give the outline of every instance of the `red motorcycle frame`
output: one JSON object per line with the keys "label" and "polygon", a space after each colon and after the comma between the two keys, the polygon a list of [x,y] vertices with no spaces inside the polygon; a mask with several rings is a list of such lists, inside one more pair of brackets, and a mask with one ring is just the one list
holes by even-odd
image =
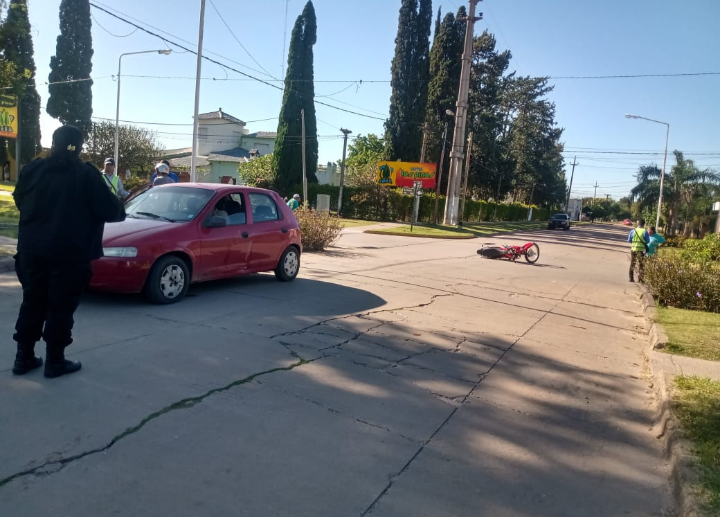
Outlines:
{"label": "red motorcycle frame", "polygon": [[521,246],[508,245],[500,246],[483,247],[476,252],[485,258],[494,259],[507,259],[513,261],[517,260],[518,257],[523,256],[528,263],[533,264],[539,259],[540,253],[539,246],[533,242],[528,242]]}

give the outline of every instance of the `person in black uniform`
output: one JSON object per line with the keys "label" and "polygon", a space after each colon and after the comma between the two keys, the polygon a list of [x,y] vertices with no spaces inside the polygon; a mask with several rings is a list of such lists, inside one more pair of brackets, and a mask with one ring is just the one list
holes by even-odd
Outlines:
{"label": "person in black uniform", "polygon": [[14,339],[17,343],[17,353],[13,370],[15,375],[22,375],[42,365],[43,361],[34,354],[35,343],[42,337],[46,343],[45,377],[52,378],[75,372],[81,368],[81,362],[65,360],[64,349],[72,343],[73,317],[91,277],[91,261],[101,257],[104,223],[125,220],[125,211],[121,202],[108,188],[97,168],[79,159],[84,137],[78,128],[67,125],[55,130],[51,152],[48,158],[35,160],[22,169],[13,196],[20,213],[18,245],[15,260],[16,273],[23,289],[23,299],[15,329]]}

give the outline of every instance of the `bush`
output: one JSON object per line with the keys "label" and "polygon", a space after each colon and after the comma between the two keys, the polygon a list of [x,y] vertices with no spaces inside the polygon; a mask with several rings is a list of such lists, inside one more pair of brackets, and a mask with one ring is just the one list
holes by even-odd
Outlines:
{"label": "bush", "polygon": [[682,258],[693,263],[703,264],[709,262],[720,261],[720,234],[711,234],[702,239],[687,239],[684,243],[683,250],[681,253]]}
{"label": "bush", "polygon": [[679,236],[670,236],[666,238],[666,242],[663,247],[679,248],[683,248],[685,243],[689,239],[686,237],[681,235]]}
{"label": "bush", "polygon": [[128,179],[123,179],[123,186],[125,190],[130,191],[138,187],[146,185],[150,182],[148,179],[137,176],[132,176]]}
{"label": "bush", "polygon": [[322,251],[332,244],[339,236],[342,228],[338,217],[331,215],[327,212],[319,212],[315,210],[301,207],[295,211],[301,230],[303,248],[307,250]]}
{"label": "bush", "polygon": [[720,268],[716,262],[694,263],[680,256],[648,258],[645,262],[644,280],[659,303],[666,306],[692,310],[698,310],[710,312],[720,312]]}

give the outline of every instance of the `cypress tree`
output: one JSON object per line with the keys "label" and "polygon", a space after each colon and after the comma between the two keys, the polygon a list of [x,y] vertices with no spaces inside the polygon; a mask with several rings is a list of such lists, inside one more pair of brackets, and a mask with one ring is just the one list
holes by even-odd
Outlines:
{"label": "cypress tree", "polygon": [[91,130],[92,104],[92,80],[56,84],[52,83],[90,78],[93,54],[91,28],[91,18],[89,0],[62,0],[60,7],[60,34],[57,39],[56,55],[51,58],[49,80],[50,84],[47,112],[65,124],[76,125],[87,136]]}
{"label": "cypress tree", "polygon": [[301,110],[305,111],[306,147],[306,169],[308,182],[316,182],[315,172],[317,171],[318,153],[317,125],[314,101],[314,81],[313,48],[317,38],[317,25],[314,7],[311,0],[306,5],[301,15],[297,19],[292,32],[288,55],[288,61],[282,107],[280,113],[275,150],[273,156],[273,166],[276,176],[276,187],[282,192],[302,183]]}
{"label": "cypress tree", "polygon": [[389,158],[407,161],[419,160],[422,142],[422,125],[426,111],[429,72],[429,39],[432,22],[432,4],[430,0],[403,0],[400,8],[396,47],[391,69],[392,78],[391,82],[392,90],[389,117],[385,124]]}
{"label": "cypress tree", "polygon": [[454,111],[458,93],[462,62],[462,52],[464,41],[464,29],[460,31],[463,21],[459,21],[452,13],[447,12],[434,39],[430,59],[430,75],[427,105],[425,119],[428,124],[428,150],[427,157],[428,161],[438,161],[442,144],[442,130],[445,121],[449,119],[445,111],[449,109]]}
{"label": "cypress tree", "polygon": [[[35,77],[36,69],[34,59],[34,52],[26,0],[11,0],[6,18],[0,33],[0,49],[5,60],[13,64],[16,72],[16,78],[14,92],[18,97],[20,102],[20,114],[19,127],[21,142],[21,150],[20,163],[27,163],[35,158],[41,144],[41,137],[39,120],[40,114],[40,98],[35,86]],[[11,141],[10,150],[14,157],[15,147]]]}

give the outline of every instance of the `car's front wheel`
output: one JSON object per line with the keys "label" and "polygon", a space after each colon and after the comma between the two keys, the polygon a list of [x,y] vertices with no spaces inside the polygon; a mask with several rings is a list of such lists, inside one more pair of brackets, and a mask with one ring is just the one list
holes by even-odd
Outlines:
{"label": "car's front wheel", "polygon": [[298,275],[300,267],[300,254],[298,249],[293,246],[289,246],[284,252],[281,257],[275,270],[275,275],[277,279],[284,282],[288,282],[294,280]]}
{"label": "car's front wheel", "polygon": [[169,304],[178,302],[186,295],[190,282],[190,277],[187,265],[181,258],[174,256],[165,256],[158,260],[153,266],[148,277],[145,288],[145,294],[149,301],[158,304]]}

